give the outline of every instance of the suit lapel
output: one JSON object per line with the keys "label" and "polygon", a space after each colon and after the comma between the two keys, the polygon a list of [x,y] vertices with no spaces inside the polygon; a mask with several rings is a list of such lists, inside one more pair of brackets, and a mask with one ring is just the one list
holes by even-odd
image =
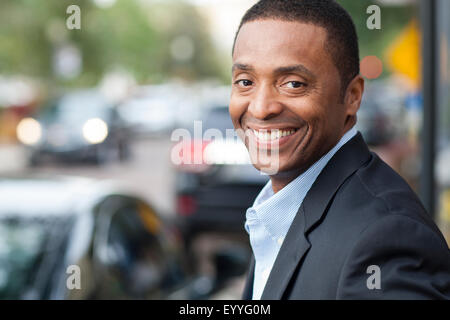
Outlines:
{"label": "suit lapel", "polygon": [[318,223],[320,222],[322,217],[325,212],[330,201],[346,179],[366,163],[371,157],[370,152],[360,132],[341,148],[328,163],[317,179],[304,199],[303,203],[305,214],[305,234]]}
{"label": "suit lapel", "polygon": [[[311,246],[307,238],[307,233],[320,223],[330,202],[343,182],[366,162],[370,159],[370,153],[360,133],[359,133],[343,146],[331,159],[316,180],[306,196],[296,215],[281,247],[272,269],[264,290],[261,299],[281,299],[290,281],[295,270],[298,266],[302,259],[307,253]],[[251,283],[253,285],[253,275]]]}
{"label": "suit lapel", "polygon": [[255,265],[255,260],[253,254],[250,265],[250,266],[246,280],[246,281],[242,297],[243,300],[252,300],[253,292],[254,273]]}
{"label": "suit lapel", "polygon": [[285,289],[287,286],[298,264],[309,249],[311,245],[306,238],[303,231],[304,229],[305,223],[303,211],[303,207],[302,205],[293,221],[291,226],[281,247],[274,264],[261,297],[262,300],[277,300],[281,299]]}

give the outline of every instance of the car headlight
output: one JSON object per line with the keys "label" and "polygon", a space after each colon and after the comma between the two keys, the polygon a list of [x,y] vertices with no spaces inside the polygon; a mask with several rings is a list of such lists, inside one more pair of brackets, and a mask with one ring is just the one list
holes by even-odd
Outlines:
{"label": "car headlight", "polygon": [[96,144],[100,143],[104,141],[108,135],[108,125],[102,119],[98,118],[94,118],[87,120],[84,124],[82,128],[82,133],[85,140],[91,144]]}
{"label": "car headlight", "polygon": [[41,140],[42,134],[42,128],[40,123],[36,120],[32,118],[24,118],[18,123],[16,130],[16,134],[19,141],[24,144],[29,145],[33,145],[37,143]]}

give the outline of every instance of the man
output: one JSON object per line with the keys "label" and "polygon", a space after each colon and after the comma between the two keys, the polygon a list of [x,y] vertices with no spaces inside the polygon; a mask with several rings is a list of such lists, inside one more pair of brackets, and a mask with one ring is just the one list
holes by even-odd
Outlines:
{"label": "man", "polygon": [[[359,74],[359,54],[355,27],[348,13],[333,0],[261,0],[244,15],[236,37],[233,50],[232,91],[229,111],[236,130],[245,131],[244,140],[251,154],[255,152],[250,145],[256,145],[256,153],[276,154],[277,171],[269,173],[270,179],[246,214],[246,227],[254,253],[244,294],[245,299],[450,299],[450,253],[444,238],[408,184],[375,154],[370,152],[360,133],[355,130],[356,117],[364,90],[364,80]],[[257,169],[264,171],[264,164],[258,160],[253,163]]]}

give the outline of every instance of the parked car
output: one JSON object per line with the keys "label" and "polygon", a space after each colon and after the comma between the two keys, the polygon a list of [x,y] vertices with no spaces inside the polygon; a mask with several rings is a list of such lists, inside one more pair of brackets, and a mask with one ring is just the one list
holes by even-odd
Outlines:
{"label": "parked car", "polygon": [[30,165],[36,165],[48,158],[55,158],[66,161],[94,161],[99,164],[114,160],[125,160],[129,153],[129,137],[128,130],[116,109],[101,93],[95,90],[81,90],[66,94],[49,102],[41,108],[41,112],[30,118],[23,119],[17,127],[17,135],[19,140],[30,148]]}
{"label": "parked car", "polygon": [[161,96],[155,95],[141,94],[132,97],[118,107],[119,112],[122,118],[124,119],[134,135],[140,137],[155,136],[163,134],[167,134],[174,129],[176,121],[176,110],[171,97],[169,96]]}
{"label": "parked car", "polygon": [[135,89],[132,95],[118,106],[118,111],[130,129],[134,136],[143,138],[152,137],[156,137],[164,135],[169,135],[175,128],[180,127],[194,119],[200,111],[199,93],[182,85],[174,83],[167,83],[165,84],[141,86]]}
{"label": "parked car", "polygon": [[254,168],[249,159],[247,150],[243,142],[236,136],[230,136],[234,129],[226,106],[218,106],[207,109],[201,123],[204,134],[210,129],[215,130],[210,132],[221,133],[223,139],[210,139],[204,136],[200,138],[193,136],[195,129],[190,127],[191,139],[187,141],[180,141],[174,147],[172,154],[180,153],[182,157],[187,156],[189,160],[196,148],[201,150],[201,163],[188,163],[182,161],[177,165],[176,186],[177,215],[185,235],[189,239],[200,233],[208,231],[224,231],[234,233],[244,233],[244,226],[246,209],[251,206],[257,195],[268,180],[267,176],[262,174]]}
{"label": "parked car", "polygon": [[[205,298],[223,284],[223,277],[206,278],[193,274],[184,259],[182,240],[169,222],[158,215],[148,203],[110,182],[100,182],[86,178],[29,176],[0,178],[0,299],[168,299],[180,297],[187,299]],[[233,269],[233,259],[224,259],[222,254],[221,265],[225,260],[232,270],[241,270],[242,263]],[[78,269],[80,278],[78,284],[70,279]],[[210,286],[198,286],[206,281]]]}

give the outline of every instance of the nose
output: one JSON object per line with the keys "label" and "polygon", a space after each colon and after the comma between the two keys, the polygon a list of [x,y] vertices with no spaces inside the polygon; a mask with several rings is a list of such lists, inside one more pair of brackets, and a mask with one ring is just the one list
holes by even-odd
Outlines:
{"label": "nose", "polygon": [[251,115],[253,117],[260,120],[267,120],[276,116],[282,112],[282,105],[277,101],[276,97],[276,93],[271,86],[267,85],[259,87],[252,96],[248,109],[248,111]]}

